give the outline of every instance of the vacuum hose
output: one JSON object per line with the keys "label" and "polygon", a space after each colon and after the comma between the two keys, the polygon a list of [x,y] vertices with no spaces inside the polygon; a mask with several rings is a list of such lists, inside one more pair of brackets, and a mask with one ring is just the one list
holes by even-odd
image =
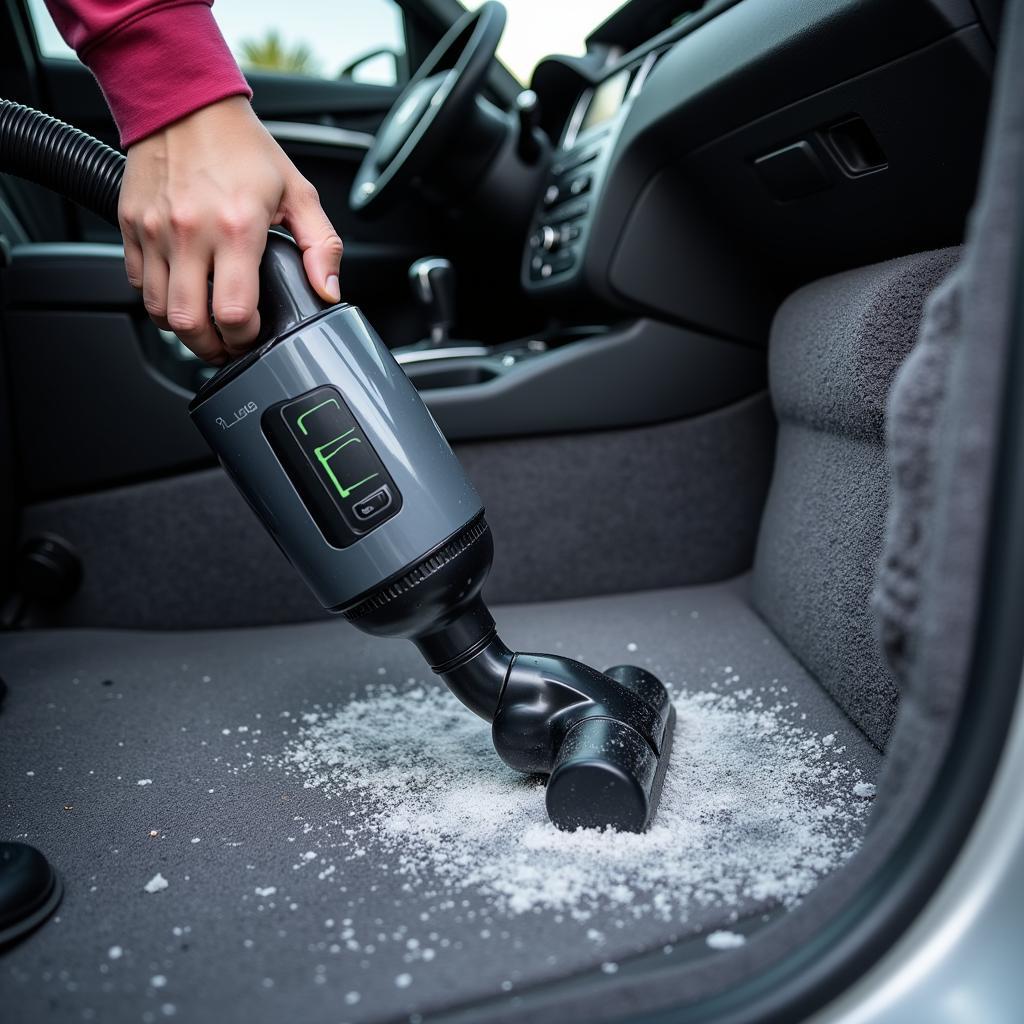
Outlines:
{"label": "vacuum hose", "polygon": [[[309,284],[298,248],[289,237],[270,232],[260,266],[261,335],[253,349],[218,372],[196,394],[188,413],[250,506],[324,606],[369,635],[409,638],[457,698],[491,724],[495,748],[505,763],[520,771],[548,775],[546,806],[558,828],[607,827],[642,832],[655,815],[671,750],[675,713],[662,682],[636,666],[618,666],[603,673],[570,659],[512,652],[500,639],[482,594],[494,551],[480,498],[412,383],[360,312],[349,304],[325,305]],[[115,224],[124,157],[73,127],[16,103],[0,101],[0,169],[49,187]]]}
{"label": "vacuum hose", "polygon": [[20,177],[46,187],[84,207],[114,225],[118,225],[117,207],[125,162],[125,156],[78,129],[44,113],[8,100],[0,100],[0,172]]}

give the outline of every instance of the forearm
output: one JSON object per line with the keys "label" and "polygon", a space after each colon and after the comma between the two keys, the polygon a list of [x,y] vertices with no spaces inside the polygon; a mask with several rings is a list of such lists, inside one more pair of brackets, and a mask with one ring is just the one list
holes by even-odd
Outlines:
{"label": "forearm", "polygon": [[117,124],[122,145],[126,147],[198,109],[229,96],[252,95],[209,10],[213,0],[45,0],[60,32],[97,78]]}

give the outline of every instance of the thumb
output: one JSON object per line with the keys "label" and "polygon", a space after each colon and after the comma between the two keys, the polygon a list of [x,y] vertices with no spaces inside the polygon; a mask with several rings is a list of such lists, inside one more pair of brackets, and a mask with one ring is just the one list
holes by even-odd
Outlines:
{"label": "thumb", "polygon": [[315,188],[302,178],[297,186],[288,187],[283,197],[284,216],[281,221],[291,232],[303,255],[303,262],[309,282],[322,299],[334,303],[340,301],[339,271],[343,248],[343,243],[322,208]]}

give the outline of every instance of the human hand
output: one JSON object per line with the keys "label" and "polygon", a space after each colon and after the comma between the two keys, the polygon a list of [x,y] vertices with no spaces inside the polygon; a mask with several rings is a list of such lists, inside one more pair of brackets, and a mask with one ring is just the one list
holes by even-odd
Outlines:
{"label": "human hand", "polygon": [[[320,205],[315,189],[299,172],[259,121],[246,98],[234,96],[203,108],[129,147],[118,209],[129,283],[142,290],[145,308],[157,325],[174,332],[200,358],[218,365],[243,352],[255,339],[259,330],[258,269],[270,225],[282,224],[291,231],[301,251],[310,283],[323,300],[340,301],[339,276],[342,243]],[[208,305],[208,278],[213,273],[213,313],[220,335],[211,323]]]}

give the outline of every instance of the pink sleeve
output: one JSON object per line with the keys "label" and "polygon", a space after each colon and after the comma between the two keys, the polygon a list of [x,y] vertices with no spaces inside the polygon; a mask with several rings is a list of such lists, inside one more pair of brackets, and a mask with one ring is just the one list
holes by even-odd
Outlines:
{"label": "pink sleeve", "polygon": [[124,148],[192,112],[215,101],[234,95],[252,95],[215,22],[211,10],[212,0],[45,0],[60,33],[97,78],[118,127]]}

